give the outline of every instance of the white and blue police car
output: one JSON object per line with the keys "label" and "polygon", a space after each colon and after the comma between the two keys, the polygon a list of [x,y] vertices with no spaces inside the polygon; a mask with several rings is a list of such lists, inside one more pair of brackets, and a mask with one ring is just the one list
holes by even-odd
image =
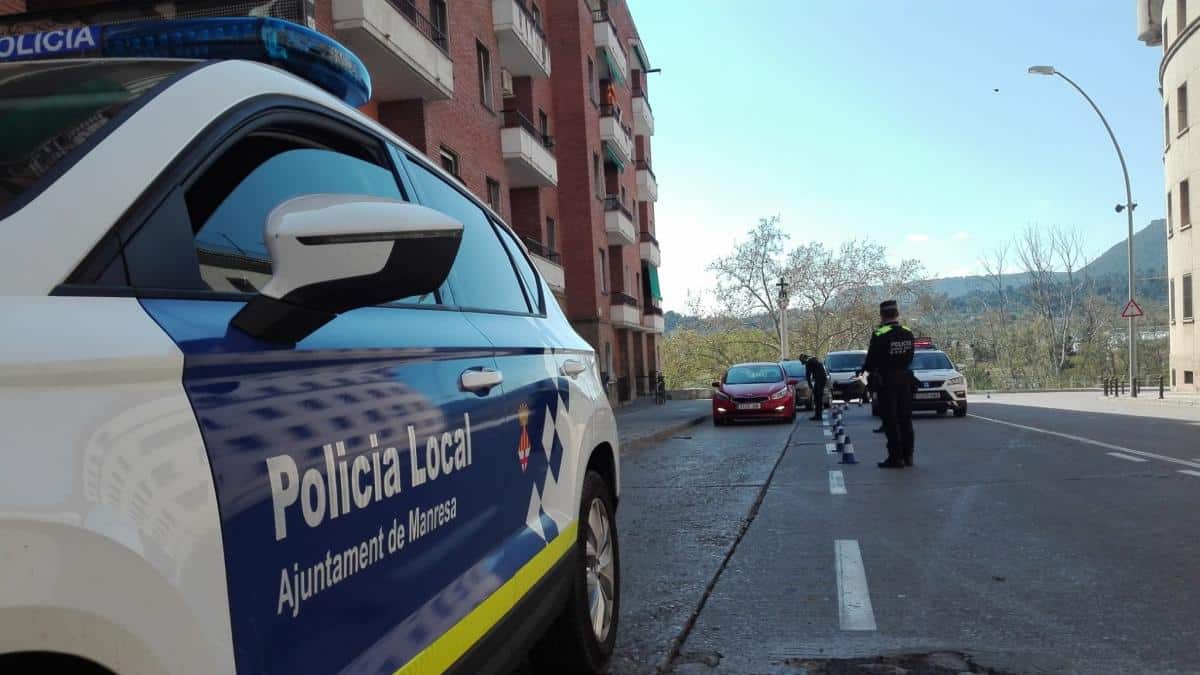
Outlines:
{"label": "white and blue police car", "polygon": [[318,33],[271,18],[231,18],[91,26],[0,39],[0,454],[0,672],[160,674],[503,672],[525,657],[552,672],[599,672],[613,651],[620,603],[615,509],[619,492],[618,440],[592,348],[574,332],[511,230],[455,180],[354,107],[370,99],[370,78],[355,55]]}
{"label": "white and blue police car", "polygon": [[913,360],[910,368],[916,381],[913,396],[913,410],[922,411],[934,411],[940,415],[952,411],[956,417],[966,417],[968,410],[966,378],[955,366],[947,354],[937,349],[930,338],[917,338],[914,342]]}

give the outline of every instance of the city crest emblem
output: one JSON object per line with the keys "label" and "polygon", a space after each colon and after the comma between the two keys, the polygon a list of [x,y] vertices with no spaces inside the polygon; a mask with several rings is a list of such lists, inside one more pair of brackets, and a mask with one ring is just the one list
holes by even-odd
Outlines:
{"label": "city crest emblem", "polygon": [[522,403],[518,409],[517,418],[521,428],[517,454],[522,473],[526,472],[528,465],[531,449],[531,445],[528,432],[528,425],[530,414],[528,404]]}

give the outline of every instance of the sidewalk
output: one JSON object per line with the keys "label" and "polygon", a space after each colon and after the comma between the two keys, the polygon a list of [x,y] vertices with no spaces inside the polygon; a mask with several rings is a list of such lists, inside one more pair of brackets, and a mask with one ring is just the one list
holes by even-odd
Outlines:
{"label": "sidewalk", "polygon": [[711,401],[705,399],[699,400],[672,400],[662,405],[655,405],[652,399],[645,399],[631,405],[616,409],[615,413],[622,452],[627,452],[662,440],[687,428],[707,421],[711,414]]}

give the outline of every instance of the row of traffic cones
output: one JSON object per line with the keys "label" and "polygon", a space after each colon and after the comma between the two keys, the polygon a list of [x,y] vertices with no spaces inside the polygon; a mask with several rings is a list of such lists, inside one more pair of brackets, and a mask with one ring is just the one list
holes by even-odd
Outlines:
{"label": "row of traffic cones", "polygon": [[836,450],[841,456],[840,464],[857,464],[853,443],[850,438],[846,433],[843,425],[845,404],[841,402],[837,402],[830,410],[831,420],[834,427],[835,446]]}

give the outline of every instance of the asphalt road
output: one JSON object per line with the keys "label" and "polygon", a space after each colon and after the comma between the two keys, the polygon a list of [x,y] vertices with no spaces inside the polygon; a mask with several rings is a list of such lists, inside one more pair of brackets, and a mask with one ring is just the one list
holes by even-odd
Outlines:
{"label": "asphalt road", "polygon": [[[827,453],[822,425],[805,419],[794,425],[702,426],[623,458],[623,498],[617,518],[622,542],[623,604],[614,673],[654,673],[661,667],[680,673],[903,672],[898,670],[836,670],[827,659],[931,654],[946,667],[911,672],[1061,672],[1094,673],[1200,672],[1200,584],[1200,412],[1117,408],[1087,395],[973,399],[970,418],[918,416],[916,469],[880,470],[873,463],[884,455],[882,436],[869,432],[874,422],[865,409],[850,408],[845,423],[861,463],[844,467]],[[832,494],[830,471],[841,471],[845,494]]]}

